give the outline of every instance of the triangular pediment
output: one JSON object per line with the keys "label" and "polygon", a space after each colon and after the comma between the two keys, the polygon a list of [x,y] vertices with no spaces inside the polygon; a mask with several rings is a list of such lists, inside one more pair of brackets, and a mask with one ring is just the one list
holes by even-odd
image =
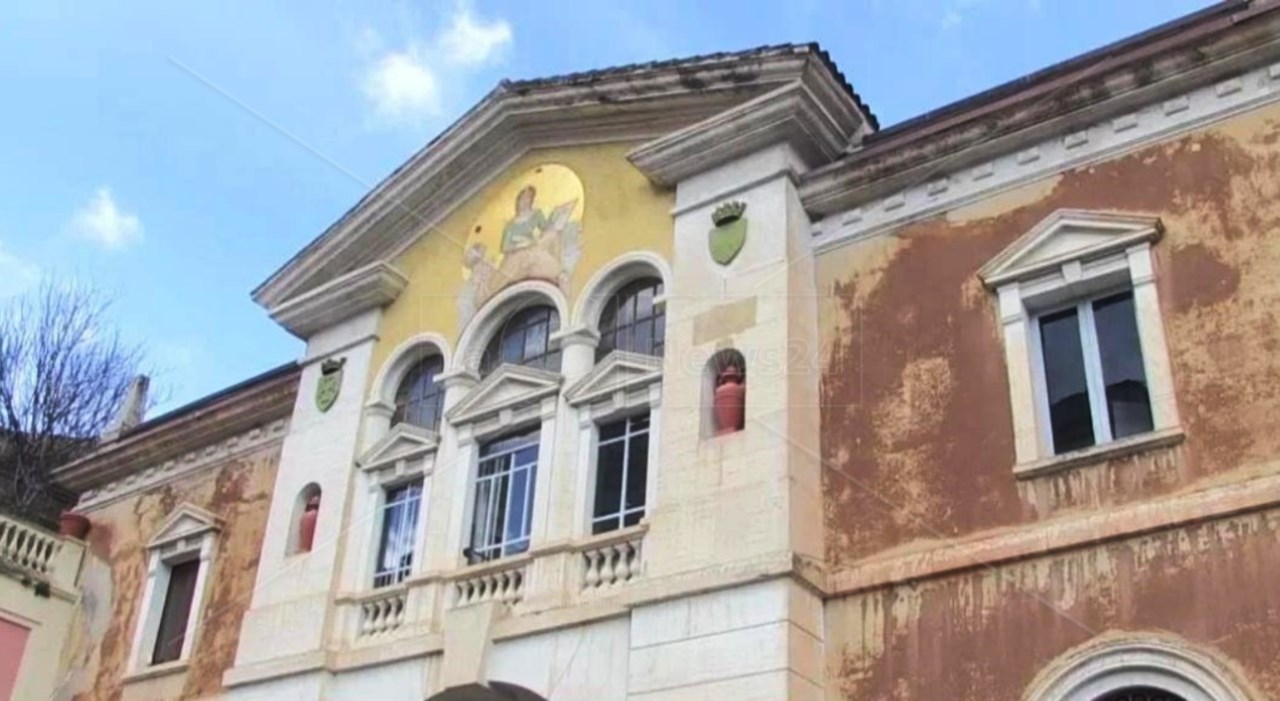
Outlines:
{"label": "triangular pediment", "polygon": [[[636,158],[649,165],[674,160],[684,165],[643,169],[651,178],[734,160],[761,146],[757,137],[767,133],[772,143],[793,142],[788,134],[774,134],[777,123],[797,124],[793,132],[824,135],[823,161],[839,156],[854,138],[875,126],[875,119],[817,45],[797,43],[613,68],[535,80],[505,81],[363,197],[359,202],[254,291],[253,297],[290,331],[305,338],[337,318],[385,303],[400,290],[394,285],[399,271],[384,270],[402,252],[491,183],[522,156],[542,148],[609,143],[661,143]],[[335,282],[350,277],[370,290],[354,298]],[[760,116],[750,127],[724,116],[744,111]]]}
{"label": "triangular pediment", "polygon": [[1159,218],[1147,215],[1081,210],[1058,210],[1042,221],[992,259],[979,273],[985,284],[993,288],[1011,282],[1033,278],[1059,268],[1066,263],[1079,260],[1091,260],[1124,250],[1136,244],[1158,239],[1163,229]]}
{"label": "triangular pediment", "polygon": [[357,461],[362,469],[373,470],[421,458],[438,447],[438,436],[430,430],[414,425],[402,423],[393,427],[390,432],[365,452]]}
{"label": "triangular pediment", "polygon": [[188,503],[183,503],[171,514],[148,544],[149,548],[156,548],[178,540],[200,537],[209,532],[220,530],[221,526],[221,520],[210,512]]}
{"label": "triangular pediment", "polygon": [[505,364],[494,371],[474,388],[471,393],[449,411],[447,415],[450,422],[456,424],[467,423],[482,419],[506,409],[512,409],[530,404],[557,393],[564,379],[559,373],[536,368]]}
{"label": "triangular pediment", "polygon": [[613,351],[590,372],[573,385],[566,393],[566,400],[573,405],[589,403],[611,396],[617,392],[635,389],[662,380],[662,359],[658,357],[619,351]]}

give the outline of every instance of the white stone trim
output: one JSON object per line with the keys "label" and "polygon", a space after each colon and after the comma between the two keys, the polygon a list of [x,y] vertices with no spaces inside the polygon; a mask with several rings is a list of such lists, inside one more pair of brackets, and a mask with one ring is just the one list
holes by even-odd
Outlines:
{"label": "white stone trim", "polygon": [[[163,671],[179,667],[189,660],[200,630],[204,600],[208,589],[211,570],[215,562],[217,534],[221,527],[220,521],[208,512],[189,504],[182,504],[167,520],[147,546],[148,566],[139,615],[136,623],[126,671],[130,677],[149,676],[148,672]],[[172,566],[194,558],[200,562],[179,658],[159,665],[151,664]]]}
{"label": "white stone trim", "polygon": [[[910,223],[990,197],[1000,191],[1009,190],[1074,167],[1103,161],[1147,145],[1280,100],[1280,63],[1248,71],[1228,80],[1198,88],[1180,96],[1152,103],[1114,119],[1109,119],[1002,154],[990,160],[955,172],[938,174],[928,180],[863,203],[815,223],[815,251],[820,252],[887,232]],[[945,177],[948,185],[944,189],[935,183]]]}
{"label": "white stone trim", "polygon": [[1040,313],[1117,288],[1131,288],[1152,413],[1154,432],[1165,434],[1176,431],[1179,421],[1151,256],[1151,245],[1161,237],[1163,228],[1156,218],[1100,212],[1065,210],[1055,212],[994,257],[979,273],[985,284],[996,291],[997,316],[1002,328],[1010,394],[1017,476],[1029,477],[1057,470],[1069,461],[1076,465],[1075,452],[1055,455],[1051,447],[1038,340],[1034,320]]}
{"label": "white stone trim", "polygon": [[97,488],[85,491],[79,500],[78,509],[84,511],[101,508],[117,501],[205,469],[212,465],[258,449],[273,442],[282,440],[288,429],[289,419],[279,419],[245,432],[141,470]]}
{"label": "white stone trim", "polygon": [[664,298],[672,295],[671,287],[674,276],[670,266],[661,256],[649,251],[636,251],[619,256],[595,272],[586,283],[573,308],[572,325],[598,330],[600,317],[606,301],[622,287],[638,278],[654,276],[662,281]]}
{"label": "white stone trim", "polygon": [[439,437],[430,430],[408,424],[401,424],[396,426],[357,460],[358,467],[362,470],[370,472],[380,472],[392,470],[397,474],[420,473],[429,473],[433,466],[433,458],[439,446]]}
{"label": "white stone trim", "polygon": [[1068,653],[1061,662],[1055,663],[1032,684],[1025,696],[1028,701],[1095,701],[1108,693],[1136,686],[1148,686],[1176,694],[1188,701],[1246,701],[1250,699],[1227,670],[1227,666],[1182,641],[1155,635],[1147,637],[1130,637],[1092,644]]}
{"label": "white stone trim", "polygon": [[301,295],[269,308],[268,312],[271,318],[295,335],[305,339],[318,332],[370,309],[384,306],[394,301],[407,284],[405,275],[389,263],[379,261],[347,273]]}

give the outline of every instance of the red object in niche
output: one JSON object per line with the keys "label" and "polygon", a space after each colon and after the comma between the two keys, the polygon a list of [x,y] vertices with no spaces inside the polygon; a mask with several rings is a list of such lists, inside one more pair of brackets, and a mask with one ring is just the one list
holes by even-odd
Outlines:
{"label": "red object in niche", "polygon": [[59,534],[79,540],[84,540],[91,526],[89,519],[84,515],[68,511],[64,511],[60,516],[59,521]]}
{"label": "red object in niche", "polygon": [[317,494],[307,498],[304,510],[299,523],[299,529],[298,552],[311,552],[318,518],[318,512],[320,504],[320,498]]}
{"label": "red object in niche", "polygon": [[714,418],[716,426],[715,435],[721,435],[742,430],[744,424],[745,390],[745,380],[740,369],[733,364],[721,370],[717,376],[714,394]]}

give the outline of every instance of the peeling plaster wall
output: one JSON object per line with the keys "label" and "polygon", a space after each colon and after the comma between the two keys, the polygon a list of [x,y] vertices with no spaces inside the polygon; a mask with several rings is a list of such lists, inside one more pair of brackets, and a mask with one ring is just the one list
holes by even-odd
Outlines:
{"label": "peeling plaster wall", "polygon": [[[1275,238],[1280,219],[1280,107],[1267,107],[1096,165],[1071,170],[875,238],[837,248],[818,258],[819,311],[823,333],[822,440],[827,563],[833,572],[851,571],[869,557],[923,551],[977,534],[1001,535],[1030,524],[1079,516],[1275,473],[1280,455],[1280,325],[1280,247]],[[1110,544],[1096,544],[1050,556],[866,591],[827,602],[829,698],[889,700],[945,698],[949,701],[1019,699],[1033,677],[1073,646],[1119,631],[1155,631],[1188,639],[1239,670],[1266,700],[1280,695],[1280,511],[1211,520]],[[1167,233],[1152,249],[1184,443],[1023,481],[1015,479],[1012,420],[1003,346],[993,298],[976,271],[1010,243],[1060,207],[1140,212],[1161,216]]]}
{"label": "peeling plaster wall", "polygon": [[1280,600],[1274,583],[1280,580],[1280,510],[1272,510],[996,567],[982,567],[963,574],[859,594],[826,604],[829,699],[877,701],[1013,701],[1021,698],[1033,679],[1070,649],[1086,642],[1135,633],[1174,638],[1207,652],[1256,691],[1252,701],[1280,698]]}
{"label": "peeling plaster wall", "polygon": [[[1280,366],[1273,359],[1280,340],[1275,311],[1280,304],[1280,248],[1273,240],[1280,216],[1280,108],[1271,107],[1098,165],[1066,172],[880,237],[839,248],[818,258],[818,276],[825,355],[822,388],[828,562],[839,567],[878,552],[918,542],[940,540],[1060,514],[1066,510],[1103,507],[1245,477],[1280,452],[1280,431],[1275,430],[1280,404]],[[1067,207],[1151,213],[1161,217],[1168,231],[1154,249],[1160,295],[1185,443],[1180,446],[1020,483],[1011,475],[1014,459],[1006,368],[993,297],[976,277],[979,267],[1054,210]]]}
{"label": "peeling plaster wall", "polygon": [[[278,441],[87,513],[93,523],[88,539],[81,606],[64,659],[65,676],[57,698],[77,701],[133,699],[161,700],[206,698],[220,695],[222,674],[233,664],[241,618],[250,601],[280,448]],[[222,518],[222,531],[218,534],[217,553],[188,670],[151,680],[123,683],[146,577],[147,544],[175,508],[186,502]]]}

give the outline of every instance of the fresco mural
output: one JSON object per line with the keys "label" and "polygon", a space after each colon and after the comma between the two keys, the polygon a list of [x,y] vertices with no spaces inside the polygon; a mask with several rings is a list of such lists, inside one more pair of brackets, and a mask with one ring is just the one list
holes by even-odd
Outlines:
{"label": "fresco mural", "polygon": [[585,205],[582,183],[574,171],[564,165],[549,163],[536,166],[513,180],[486,203],[480,215],[469,231],[463,257],[463,283],[457,301],[460,324],[465,325],[491,296],[512,283],[531,278],[544,280],[557,285],[568,295],[571,276],[581,256],[580,242],[582,213]]}

